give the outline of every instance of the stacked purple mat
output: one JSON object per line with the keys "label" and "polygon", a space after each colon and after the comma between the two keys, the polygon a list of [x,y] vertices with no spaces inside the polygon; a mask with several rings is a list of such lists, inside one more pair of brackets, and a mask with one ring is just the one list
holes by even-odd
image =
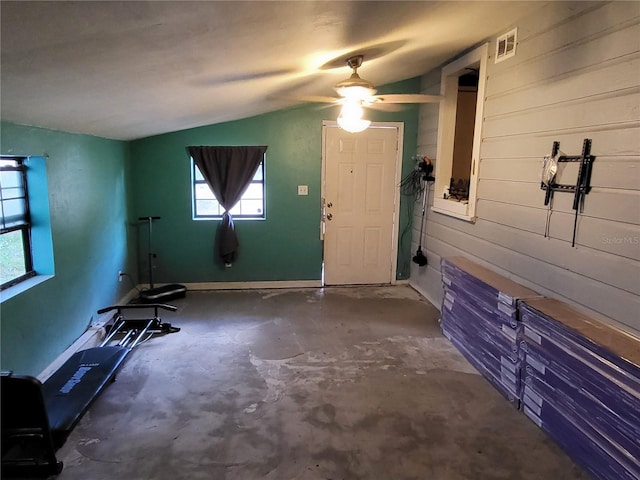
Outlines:
{"label": "stacked purple mat", "polygon": [[442,258],[441,267],[444,295],[441,311],[441,326],[444,334],[479,372],[483,374],[509,401],[517,406],[564,449],[570,457],[599,480],[640,480],[640,338],[595,320],[561,302],[546,298],[462,257]]}
{"label": "stacked purple mat", "polygon": [[441,273],[445,291],[441,313],[441,327],[444,334],[480,373],[513,404],[518,408],[522,391],[521,380],[521,367],[522,357],[520,350],[522,327],[518,320],[518,303],[519,299],[539,297],[537,293],[462,257],[448,257],[441,260]]}
{"label": "stacked purple mat", "polygon": [[598,479],[640,479],[640,339],[609,326],[595,321],[558,300],[544,298],[526,301],[520,305],[520,319],[523,327],[521,347],[524,360],[522,366],[522,411],[553,438],[578,463]]}

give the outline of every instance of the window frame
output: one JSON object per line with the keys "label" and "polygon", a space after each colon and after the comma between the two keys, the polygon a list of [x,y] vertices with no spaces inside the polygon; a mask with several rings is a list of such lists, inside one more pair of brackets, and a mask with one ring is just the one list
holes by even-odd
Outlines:
{"label": "window frame", "polygon": [[[252,214],[231,214],[234,220],[266,220],[266,181],[265,172],[266,154],[265,154],[256,171],[252,180],[238,203],[242,201],[245,194],[249,191],[249,187],[254,184],[259,184],[262,188],[262,213],[258,215]],[[220,205],[220,210],[223,212],[218,215],[205,215],[197,213],[196,185],[205,185],[215,198],[215,194],[211,190],[205,179],[197,180],[197,172],[202,175],[192,157],[191,158],[191,192],[192,214],[192,219],[197,221],[204,220],[221,220],[224,212],[223,208]],[[255,180],[256,175],[260,172],[261,180]]]}
{"label": "window frame", "polygon": [[[0,285],[0,291],[16,285],[36,275],[33,260],[33,247],[31,239],[31,219],[29,201],[27,167],[25,163],[28,157],[14,156],[6,156],[2,155],[0,159],[6,161],[8,160],[16,162],[16,166],[4,166],[0,165],[0,171],[15,171],[20,172],[25,206],[24,222],[18,225],[14,225],[9,227],[0,226],[0,235],[12,233],[17,231],[21,232],[25,273],[6,282]],[[0,200],[2,197],[2,191],[0,187]],[[4,218],[4,213],[0,211],[0,213]],[[2,207],[2,202],[0,202],[0,210]]]}
{"label": "window frame", "polygon": [[[443,100],[440,105],[438,127],[437,154],[434,191],[435,192],[432,209],[435,212],[455,217],[467,221],[474,222],[476,218],[477,190],[483,122],[483,113],[487,72],[489,44],[485,43],[467,54],[443,67],[441,77],[441,93]],[[457,202],[451,199],[444,198],[444,193],[449,186],[452,174],[456,121],[456,114],[458,91],[458,78],[468,72],[468,68],[478,68],[479,74],[470,175],[468,203]]]}

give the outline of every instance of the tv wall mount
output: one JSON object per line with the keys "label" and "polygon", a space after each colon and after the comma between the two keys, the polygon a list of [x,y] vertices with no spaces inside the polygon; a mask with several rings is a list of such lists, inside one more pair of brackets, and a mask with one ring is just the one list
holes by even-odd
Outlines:
{"label": "tv wall mount", "polygon": [[[584,139],[582,151],[581,155],[560,155],[560,144],[557,140],[553,142],[552,152],[550,157],[545,157],[541,185],[541,189],[546,191],[544,203],[548,208],[547,220],[545,228],[545,237],[549,237],[549,230],[553,201],[554,192],[566,193],[570,193],[574,194],[573,209],[575,211],[572,242],[572,247],[575,247],[577,224],[579,213],[583,213],[585,196],[590,192],[591,187],[590,183],[593,163],[596,157],[591,154],[591,139]],[[575,185],[565,184],[560,184],[555,182],[558,165],[567,162],[579,162],[579,166],[577,178]]]}

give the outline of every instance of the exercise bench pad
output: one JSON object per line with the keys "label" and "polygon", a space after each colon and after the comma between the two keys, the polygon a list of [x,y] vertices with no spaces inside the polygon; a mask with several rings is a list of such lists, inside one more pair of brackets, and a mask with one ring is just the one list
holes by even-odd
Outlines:
{"label": "exercise bench pad", "polygon": [[42,390],[54,443],[58,448],[62,445],[73,428],[97,396],[114,377],[117,370],[131,350],[127,347],[115,346],[105,346],[92,348],[75,353],[43,384]]}

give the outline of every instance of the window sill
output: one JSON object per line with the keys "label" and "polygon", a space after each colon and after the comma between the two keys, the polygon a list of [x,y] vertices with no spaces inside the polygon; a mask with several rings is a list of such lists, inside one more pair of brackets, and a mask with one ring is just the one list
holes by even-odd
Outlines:
{"label": "window sill", "polygon": [[[232,217],[234,223],[237,221],[264,221],[267,219],[264,217],[257,217],[253,218],[243,217]],[[219,222],[223,219],[221,217],[217,218],[204,218],[198,217],[200,218],[192,218],[193,221],[215,221]]]}
{"label": "window sill", "polygon": [[4,290],[0,291],[0,303],[7,301],[44,282],[54,277],[53,275],[36,275],[21,282]]}
{"label": "window sill", "polygon": [[456,201],[441,199],[435,199],[431,210],[437,213],[443,214],[463,220],[470,222],[475,222],[475,217],[468,214],[469,204],[457,202]]}

